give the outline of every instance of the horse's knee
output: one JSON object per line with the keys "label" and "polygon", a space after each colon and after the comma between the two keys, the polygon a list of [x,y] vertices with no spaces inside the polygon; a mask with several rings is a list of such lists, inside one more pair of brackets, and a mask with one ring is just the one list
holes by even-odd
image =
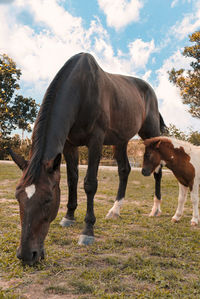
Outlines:
{"label": "horse's knee", "polygon": [[98,183],[97,179],[91,180],[87,180],[89,179],[85,178],[84,183],[84,189],[87,195],[88,194],[95,194],[97,189]]}
{"label": "horse's knee", "polygon": [[127,179],[130,173],[131,169],[130,165],[128,163],[127,166],[120,169],[119,170],[119,177],[122,179]]}

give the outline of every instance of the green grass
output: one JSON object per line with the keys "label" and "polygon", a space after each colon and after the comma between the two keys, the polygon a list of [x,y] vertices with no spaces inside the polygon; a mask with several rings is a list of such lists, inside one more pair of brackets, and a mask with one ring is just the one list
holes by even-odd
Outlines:
{"label": "green grass", "polygon": [[199,242],[200,234],[199,226],[194,228],[190,226],[190,222],[192,211],[191,203],[189,197],[186,205],[184,215],[178,225],[170,222],[177,206],[178,186],[176,181],[171,174],[163,174],[162,189],[162,216],[157,218],[148,218],[153,202],[154,182],[153,177],[144,178],[138,171],[132,171],[129,178],[125,202],[119,219],[111,220],[106,220],[105,216],[113,204],[117,190],[118,180],[117,171],[100,170],[98,191],[95,198],[95,212],[97,220],[95,226],[96,243],[88,247],[78,246],[77,241],[83,227],[86,208],[86,201],[83,186],[85,171],[80,170],[80,175],[78,191],[79,199],[79,205],[76,212],[76,225],[70,228],[61,228],[58,223],[65,213],[67,191],[65,169],[62,168],[61,190],[62,189],[60,210],[56,219],[52,224],[45,242],[46,252],[46,259],[33,267],[24,267],[16,257],[16,249],[19,243],[20,235],[20,227],[18,205],[14,197],[16,185],[21,173],[14,165],[0,164],[0,196],[1,200],[0,215],[0,298],[34,298],[52,298],[56,295],[60,298],[101,298],[105,299],[130,298],[200,298],[200,246]]}

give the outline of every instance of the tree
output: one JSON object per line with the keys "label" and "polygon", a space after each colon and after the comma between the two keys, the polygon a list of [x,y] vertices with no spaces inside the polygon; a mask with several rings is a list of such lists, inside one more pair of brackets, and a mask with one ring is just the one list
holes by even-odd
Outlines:
{"label": "tree", "polygon": [[172,124],[169,124],[168,129],[168,133],[167,135],[171,137],[173,137],[180,140],[185,140],[186,142],[187,138],[187,135],[179,129],[177,128],[176,127],[176,126]]}
{"label": "tree", "polygon": [[23,140],[21,140],[20,136],[17,134],[13,135],[15,136],[3,138],[0,137],[0,160],[10,159],[10,156],[7,149],[8,147],[15,151],[18,154],[22,154],[25,159],[29,159],[29,152],[31,148],[31,139],[27,138],[26,138]]}
{"label": "tree", "polygon": [[188,137],[187,141],[188,141],[193,144],[199,146],[200,146],[200,133],[197,131],[191,131],[189,136]]}
{"label": "tree", "polygon": [[184,69],[176,70],[173,68],[169,73],[169,80],[175,84],[180,90],[181,97],[183,98],[183,103],[189,105],[189,111],[192,115],[194,117],[200,118],[200,31],[193,32],[193,34],[189,36],[190,41],[193,45],[184,48],[183,56],[192,58],[192,62],[190,63],[191,69],[187,70]]}
{"label": "tree", "polygon": [[19,81],[21,74],[21,70],[17,68],[15,62],[5,54],[0,56],[0,138],[6,138],[10,135],[13,130],[18,128],[23,130],[32,131],[30,126],[34,121],[38,110],[38,106],[33,98],[25,98],[21,95],[18,95],[17,92],[20,88]]}

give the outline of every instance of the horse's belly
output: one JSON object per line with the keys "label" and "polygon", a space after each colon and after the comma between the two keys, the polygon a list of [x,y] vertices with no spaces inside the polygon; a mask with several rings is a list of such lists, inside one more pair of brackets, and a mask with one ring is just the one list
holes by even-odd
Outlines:
{"label": "horse's belly", "polygon": [[116,145],[120,143],[125,142],[129,140],[137,134],[139,130],[137,127],[135,127],[128,131],[124,130],[110,129],[107,130],[105,135],[104,142],[105,145]]}

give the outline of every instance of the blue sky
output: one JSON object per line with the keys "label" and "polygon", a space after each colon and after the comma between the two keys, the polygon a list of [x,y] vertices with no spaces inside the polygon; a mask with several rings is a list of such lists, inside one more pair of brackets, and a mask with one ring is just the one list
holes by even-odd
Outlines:
{"label": "blue sky", "polygon": [[142,78],[149,82],[154,88],[158,98],[159,108],[167,125],[174,124],[181,130],[186,131],[190,128],[194,130],[199,130],[199,120],[192,118],[187,111],[187,107],[183,105],[177,89],[169,82],[167,72],[173,67],[177,68],[189,67],[190,60],[185,58],[180,54],[184,47],[189,44],[188,35],[200,29],[200,0],[106,0],[4,0],[0,0],[0,53],[5,53],[15,60],[18,67],[22,70],[21,85],[21,93],[25,96],[30,96],[41,102],[46,89],[56,73],[69,57],[81,51],[89,52],[94,55],[102,68],[109,72],[126,74]]}

